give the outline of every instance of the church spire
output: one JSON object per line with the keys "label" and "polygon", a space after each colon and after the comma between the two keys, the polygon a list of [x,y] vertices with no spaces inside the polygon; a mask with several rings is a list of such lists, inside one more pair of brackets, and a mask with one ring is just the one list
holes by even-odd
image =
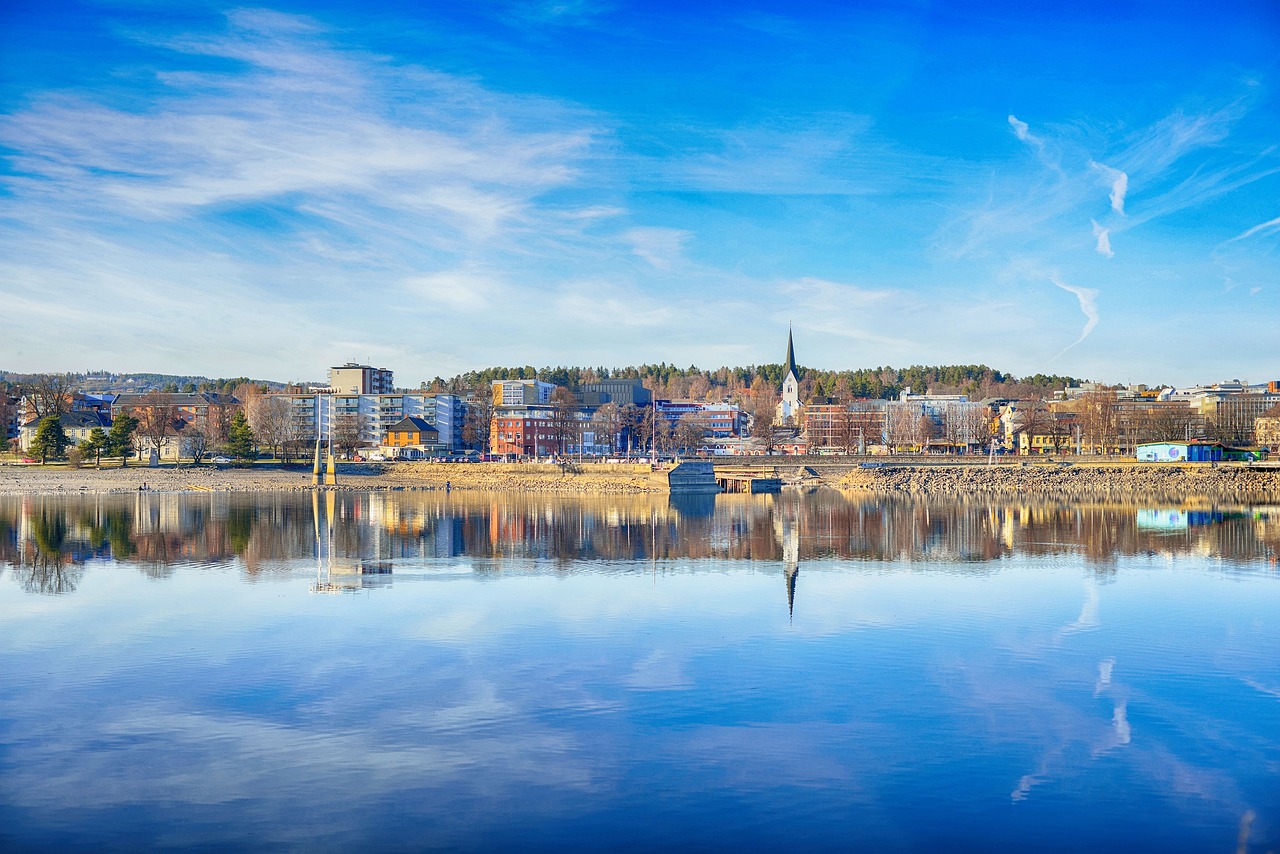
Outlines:
{"label": "church spire", "polygon": [[784,378],[789,375],[793,375],[799,380],[799,372],[795,360],[792,333],[791,328],[789,323],[787,354],[786,364],[784,366]]}

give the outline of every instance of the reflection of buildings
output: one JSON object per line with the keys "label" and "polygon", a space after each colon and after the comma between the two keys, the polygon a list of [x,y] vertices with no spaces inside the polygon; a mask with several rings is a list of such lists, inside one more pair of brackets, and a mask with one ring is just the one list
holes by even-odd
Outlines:
{"label": "reflection of buildings", "polygon": [[[381,558],[383,550],[383,529],[378,523],[381,517],[380,507],[375,503],[345,502],[339,503],[336,492],[325,490],[323,500],[318,491],[312,491],[311,496],[316,566],[316,576],[310,587],[312,593],[333,593],[350,592],[391,585],[392,561]],[[339,532],[349,533],[351,526],[342,524],[349,512],[351,517],[368,519],[367,529],[372,541],[372,548],[356,548],[354,556],[350,551],[350,536],[339,536]]]}
{"label": "reflection of buildings", "polygon": [[790,610],[794,608],[799,566],[835,559],[938,568],[950,572],[992,572],[1009,556],[1081,555],[1089,564],[1109,567],[1122,555],[1213,555],[1236,561],[1274,560],[1280,553],[1280,508],[1260,508],[1247,513],[1179,506],[1144,508],[1063,501],[931,500],[785,491],[778,496],[719,495],[707,506],[686,506],[665,496],[604,496],[575,498],[538,495],[424,492],[330,492],[311,494],[146,493],[84,496],[0,496],[0,563],[46,574],[28,587],[48,592],[73,589],[71,581],[57,579],[55,569],[99,562],[131,566],[153,577],[163,577],[178,564],[235,567],[247,575],[307,572],[309,562],[318,561],[318,582],[353,590],[384,585],[406,565],[424,568],[464,566],[470,573],[533,572],[579,568],[583,562],[651,563],[661,571],[665,562],[726,561],[782,565]]}

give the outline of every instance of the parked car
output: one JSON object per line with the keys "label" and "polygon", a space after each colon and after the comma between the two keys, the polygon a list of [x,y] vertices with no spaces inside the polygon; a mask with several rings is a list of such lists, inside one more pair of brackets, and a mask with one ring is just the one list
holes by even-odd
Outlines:
{"label": "parked car", "polygon": [[211,462],[217,464],[227,464],[232,462],[232,459],[225,456],[215,456],[210,459]]}

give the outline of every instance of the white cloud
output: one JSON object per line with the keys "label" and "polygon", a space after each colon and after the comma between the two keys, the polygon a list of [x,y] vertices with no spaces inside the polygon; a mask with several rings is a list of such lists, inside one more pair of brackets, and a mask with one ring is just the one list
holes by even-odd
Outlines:
{"label": "white cloud", "polygon": [[487,307],[502,303],[505,288],[497,276],[474,270],[451,270],[407,278],[403,284],[405,289],[425,305],[437,310],[442,308],[463,312],[483,312]]}
{"label": "white cloud", "polygon": [[690,232],[676,229],[656,227],[636,227],[624,231],[621,236],[631,246],[631,250],[634,254],[660,270],[667,270],[680,260],[684,244],[692,236]]}
{"label": "white cloud", "polygon": [[1109,195],[1112,210],[1121,215],[1125,214],[1124,206],[1128,187],[1129,177],[1125,172],[1095,161],[1091,160],[1090,167],[1096,171],[1101,172],[1110,184],[1111,189]]}
{"label": "white cloud", "polygon": [[1042,149],[1043,143],[1029,131],[1029,125],[1025,122],[1018,119],[1011,113],[1008,117],[1008,121],[1018,139],[1031,145],[1038,149]]}
{"label": "white cloud", "polygon": [[1254,226],[1234,237],[1229,242],[1239,241],[1247,239],[1257,234],[1280,229],[1280,216],[1274,219]]}
{"label": "white cloud", "polygon": [[1111,246],[1109,236],[1109,230],[1098,224],[1095,220],[1091,220],[1092,232],[1096,240],[1096,251],[1100,254],[1108,258],[1114,257],[1114,253]]}
{"label": "white cloud", "polygon": [[1056,358],[1085,340],[1097,325],[1099,321],[1099,314],[1097,306],[1097,298],[1100,292],[1096,289],[1067,285],[1054,276],[1051,280],[1055,286],[1076,296],[1081,311],[1085,316],[1086,322],[1078,339],[1057,354]]}

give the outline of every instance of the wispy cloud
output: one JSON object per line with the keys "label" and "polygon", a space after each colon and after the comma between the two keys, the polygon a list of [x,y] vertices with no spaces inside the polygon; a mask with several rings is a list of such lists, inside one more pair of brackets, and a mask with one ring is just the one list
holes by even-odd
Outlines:
{"label": "wispy cloud", "polygon": [[631,249],[634,254],[660,270],[669,270],[680,258],[684,245],[692,235],[686,231],[676,229],[656,227],[634,227],[623,232],[621,237],[631,245]]}
{"label": "wispy cloud", "polygon": [[771,120],[729,128],[671,129],[688,153],[660,158],[636,158],[627,164],[632,180],[641,186],[692,191],[770,195],[823,196],[847,195],[852,196],[889,195],[908,190],[919,191],[934,186],[938,174],[956,169],[955,165],[901,147],[878,133],[871,116],[836,111],[806,115],[776,116]]}
{"label": "wispy cloud", "polygon": [[1075,286],[1066,284],[1054,276],[1051,280],[1055,286],[1076,296],[1081,312],[1086,317],[1086,322],[1078,339],[1066,347],[1054,357],[1056,359],[1072,348],[1084,341],[1097,325],[1099,321],[1099,312],[1097,306],[1097,298],[1100,292],[1096,289]]}
{"label": "wispy cloud", "polygon": [[1043,141],[1031,133],[1027,123],[1010,114],[1008,117],[1008,121],[1018,139],[1027,143],[1038,151],[1043,151],[1044,146]]}
{"label": "wispy cloud", "polygon": [[1230,242],[1245,240],[1257,234],[1269,232],[1275,230],[1280,229],[1280,216],[1274,219],[1254,226],[1230,239]]}
{"label": "wispy cloud", "polygon": [[0,140],[17,151],[10,187],[30,203],[42,195],[53,205],[94,214],[104,207],[143,219],[173,219],[218,205],[281,200],[292,207],[312,197],[331,197],[439,219],[437,225],[475,237],[491,236],[504,223],[519,220],[539,194],[571,182],[596,135],[584,114],[546,100],[496,94],[466,80],[419,69],[398,69],[375,59],[333,49],[307,21],[272,13],[234,12],[226,35],[172,39],[168,45],[183,52],[241,60],[248,68],[241,72],[165,75],[150,110],[131,113],[75,95],[48,96],[0,124]]}
{"label": "wispy cloud", "polygon": [[1124,215],[1125,198],[1128,191],[1129,177],[1125,172],[1091,160],[1090,167],[1103,174],[1110,184],[1111,189],[1109,195],[1112,210],[1118,214]]}
{"label": "wispy cloud", "polygon": [[1110,243],[1109,230],[1103,227],[1095,220],[1091,220],[1092,232],[1096,240],[1096,251],[1100,254],[1108,258],[1115,257]]}

